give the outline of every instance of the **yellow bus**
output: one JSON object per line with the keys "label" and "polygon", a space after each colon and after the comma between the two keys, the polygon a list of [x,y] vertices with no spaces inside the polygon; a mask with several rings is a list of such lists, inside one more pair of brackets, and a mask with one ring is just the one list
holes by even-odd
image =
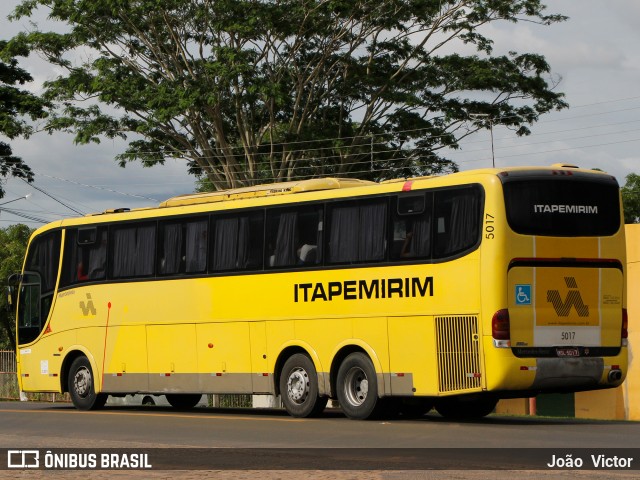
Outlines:
{"label": "yellow bus", "polygon": [[388,415],[421,415],[433,407],[445,417],[480,417],[490,413],[500,398],[530,397],[543,392],[570,392],[615,387],[623,382],[627,367],[627,323],[624,294],[625,242],[619,186],[615,178],[605,173],[563,165],[467,171],[443,176],[372,182],[331,177],[175,197],[154,208],[119,210],[51,223],[32,234],[22,273],[14,276],[20,389],[26,392],[68,392],[77,409],[94,409],[103,406],[108,395],[164,394],[173,407],[190,408],[205,394],[279,394],[287,411],[296,418],[318,415],[333,398],[349,418],[363,419]]}

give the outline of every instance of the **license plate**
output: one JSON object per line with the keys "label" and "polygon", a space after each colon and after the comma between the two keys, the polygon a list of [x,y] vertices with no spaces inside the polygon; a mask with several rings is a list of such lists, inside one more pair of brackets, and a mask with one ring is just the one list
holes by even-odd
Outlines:
{"label": "license plate", "polygon": [[559,357],[578,357],[580,356],[580,352],[578,348],[557,348],[556,350],[558,358]]}

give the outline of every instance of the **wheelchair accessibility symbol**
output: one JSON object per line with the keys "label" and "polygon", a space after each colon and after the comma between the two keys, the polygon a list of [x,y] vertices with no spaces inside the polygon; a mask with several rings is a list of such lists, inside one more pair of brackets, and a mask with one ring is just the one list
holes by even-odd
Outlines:
{"label": "wheelchair accessibility symbol", "polygon": [[516,284],[515,287],[515,295],[516,305],[531,305],[531,284]]}

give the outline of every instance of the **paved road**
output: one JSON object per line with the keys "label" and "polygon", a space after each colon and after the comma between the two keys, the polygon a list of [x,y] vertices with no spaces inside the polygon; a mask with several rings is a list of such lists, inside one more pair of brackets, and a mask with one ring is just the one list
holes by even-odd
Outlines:
{"label": "paved road", "polygon": [[[339,447],[344,448],[466,448],[472,454],[479,447],[502,450],[508,448],[549,448],[564,452],[569,448],[620,449],[640,447],[640,423],[496,416],[473,422],[453,422],[444,420],[436,414],[430,414],[419,420],[372,421],[368,422],[348,420],[338,412],[328,410],[320,419],[295,419],[275,410],[231,410],[200,408],[190,411],[179,411],[161,407],[111,407],[95,412],[81,412],[66,404],[0,402],[0,448],[73,449],[84,448],[107,449],[116,448],[135,449],[158,448],[230,448],[241,449],[274,448],[273,457],[296,454],[286,449]],[[272,471],[257,474],[254,470],[260,469],[260,461],[248,459],[242,470],[216,471],[216,478],[297,478],[301,476],[321,479],[338,478],[423,478],[427,479],[474,478],[513,478],[514,472],[442,471],[328,471],[314,470],[310,472]],[[579,471],[578,475],[587,478],[637,478],[640,471]],[[165,471],[144,472],[143,477],[166,478],[202,478],[204,471],[183,472]],[[516,474],[518,478],[568,478],[577,472],[559,471],[520,472]],[[22,472],[30,478],[40,475],[56,478],[86,478],[87,472]],[[91,472],[92,479],[132,476],[131,472]],[[319,469],[340,467],[340,463],[330,464],[332,455],[325,455],[326,459],[313,466]],[[16,478],[15,472],[0,472],[8,478]],[[366,457],[372,453],[365,450],[360,453]]]}

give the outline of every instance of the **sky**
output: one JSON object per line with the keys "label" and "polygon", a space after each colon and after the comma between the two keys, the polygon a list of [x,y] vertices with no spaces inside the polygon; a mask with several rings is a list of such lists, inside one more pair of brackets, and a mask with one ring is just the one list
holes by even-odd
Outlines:
{"label": "sky", "polygon": [[[628,173],[640,173],[640,3],[636,0],[552,0],[547,11],[570,16],[568,21],[546,27],[527,22],[491,24],[485,32],[495,41],[494,53],[501,54],[510,51],[539,53],[545,56],[559,82],[557,89],[565,94],[570,108],[544,115],[532,128],[532,135],[518,138],[512,131],[500,126],[493,128],[493,159],[490,131],[482,131],[469,138],[459,151],[451,152],[449,156],[461,170],[489,167],[495,162],[496,167],[529,165],[542,166],[558,163],[568,163],[587,168],[598,168],[613,174],[622,186]],[[135,208],[153,206],[168,198],[193,191],[195,178],[187,174],[186,162],[179,160],[168,160],[164,166],[144,168],[135,162],[120,168],[114,158],[126,148],[122,141],[103,140],[99,145],[77,146],[70,135],[38,133],[27,139],[10,140],[14,154],[23,158],[36,174],[32,187],[17,179],[2,180],[5,196],[0,203],[32,218],[19,217],[0,209],[0,228],[19,222],[37,227],[48,221],[121,207]],[[59,73],[36,56],[20,60],[20,66],[30,72],[35,81],[27,87],[37,92],[42,82]],[[7,39],[29,26],[27,21],[9,22],[6,17],[19,1],[15,0],[0,0],[0,39]]]}

